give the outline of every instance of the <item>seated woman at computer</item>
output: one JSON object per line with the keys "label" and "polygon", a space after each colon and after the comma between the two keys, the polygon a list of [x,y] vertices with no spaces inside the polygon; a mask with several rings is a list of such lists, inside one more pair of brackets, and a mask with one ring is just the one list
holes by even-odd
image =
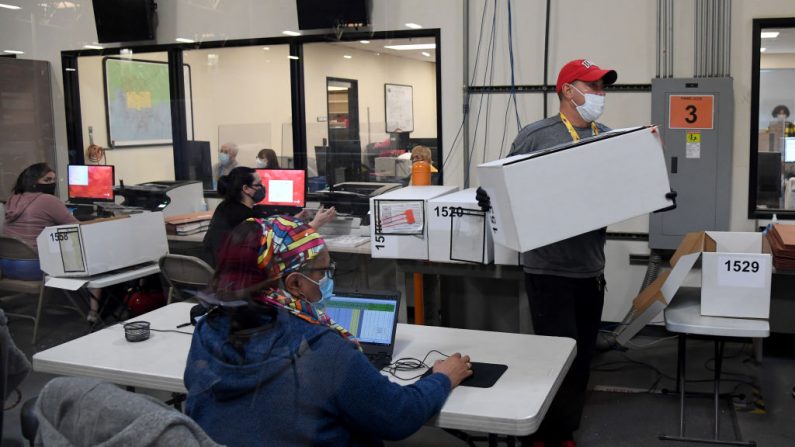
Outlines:
{"label": "seated woman at computer", "polygon": [[[20,173],[13,189],[13,193],[6,203],[3,230],[3,235],[18,238],[37,250],[36,239],[45,227],[66,224],[78,223],[78,221],[55,195],[56,185],[56,175],[54,170],[45,163],[37,163],[28,167]],[[5,266],[2,273],[8,277],[31,280],[40,279],[42,275],[38,261],[14,261],[4,260]],[[98,300],[100,296],[100,289],[90,289],[92,295],[90,311],[88,317],[89,323],[97,320]],[[10,268],[13,262],[15,268]]]}
{"label": "seated woman at computer", "polygon": [[[232,229],[240,223],[249,218],[261,218],[268,217],[268,208],[254,206],[265,198],[265,189],[259,175],[254,169],[246,167],[237,167],[219,179],[217,190],[223,199],[216,209],[214,213],[203,241],[205,251],[204,258],[209,265],[214,266],[220,248]],[[315,228],[320,227],[331,220],[336,216],[336,211],[333,207],[326,209],[320,208],[309,224]],[[303,218],[307,213],[302,212],[296,217]]]}
{"label": "seated woman at computer", "polygon": [[278,159],[276,153],[273,149],[265,148],[259,151],[257,155],[256,162],[256,169],[280,169]]}
{"label": "seated woman at computer", "polygon": [[333,266],[323,239],[313,228],[287,216],[246,221],[234,229],[219,256],[219,262],[206,299],[217,305],[195,328],[184,377],[187,394],[186,411],[216,442],[234,447],[256,444],[285,446],[322,445],[378,445],[384,439],[402,439],[412,434],[440,410],[451,390],[471,374],[468,356],[454,355],[433,365],[434,373],[412,385],[402,386],[391,382],[370,363],[348,331],[332,321],[322,310],[322,303],[333,291]]}

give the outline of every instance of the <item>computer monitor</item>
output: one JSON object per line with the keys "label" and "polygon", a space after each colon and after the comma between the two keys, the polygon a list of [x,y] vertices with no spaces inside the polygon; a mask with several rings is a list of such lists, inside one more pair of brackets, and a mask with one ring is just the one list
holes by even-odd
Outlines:
{"label": "computer monitor", "polygon": [[785,137],[784,154],[784,162],[795,162],[795,137]]}
{"label": "computer monitor", "polygon": [[781,154],[777,152],[759,152],[757,162],[757,205],[763,205],[769,208],[779,208],[782,188],[782,161]]}
{"label": "computer monitor", "polygon": [[306,172],[303,170],[279,169],[274,170],[264,169],[259,169],[255,171],[260,175],[262,182],[266,189],[266,195],[264,200],[258,203],[258,205],[280,207],[301,208],[305,207],[306,180]]}
{"label": "computer monitor", "polygon": [[114,166],[110,165],[69,165],[67,178],[68,182],[68,197],[70,201],[76,203],[107,202],[111,202],[115,200],[113,188],[115,181],[115,173]]}
{"label": "computer monitor", "polygon": [[202,182],[203,189],[208,190],[213,189],[213,183],[212,162],[210,145],[210,141],[187,141],[186,152],[187,176],[187,180],[197,180]]}

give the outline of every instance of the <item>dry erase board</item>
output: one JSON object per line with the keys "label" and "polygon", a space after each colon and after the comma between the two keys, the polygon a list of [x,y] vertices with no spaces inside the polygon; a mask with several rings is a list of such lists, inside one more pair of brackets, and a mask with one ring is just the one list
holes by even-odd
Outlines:
{"label": "dry erase board", "polygon": [[399,132],[411,132],[414,130],[413,125],[413,87],[409,85],[385,84],[385,117],[386,127],[385,131],[388,133]]}

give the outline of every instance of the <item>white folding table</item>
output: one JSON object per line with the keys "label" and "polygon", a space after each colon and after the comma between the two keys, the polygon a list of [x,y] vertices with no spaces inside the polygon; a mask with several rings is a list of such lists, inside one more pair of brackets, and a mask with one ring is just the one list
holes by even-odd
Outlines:
{"label": "white folding table", "polygon": [[[724,338],[765,338],[769,336],[769,320],[733,318],[702,316],[700,312],[700,288],[681,287],[665,311],[666,330],[679,334],[677,377],[680,396],[680,424],[678,436],[662,435],[658,438],[662,440],[744,446],[756,446],[754,441],[725,440],[719,439],[719,419],[720,385]],[[712,439],[689,437],[685,435],[685,412],[684,407],[686,375],[686,342],[688,334],[715,337],[714,404],[714,434]]]}
{"label": "white folding table", "polygon": [[[509,367],[492,388],[457,387],[451,394],[437,417],[429,423],[442,428],[470,430],[512,436],[528,435],[536,431],[575,356],[576,347],[573,339],[530,335],[398,324],[394,359],[405,357],[423,358],[431,349],[449,354],[461,352],[471,355],[473,361],[505,364]],[[183,375],[191,340],[192,325],[178,329],[178,325],[189,321],[190,303],[174,303],[133,319],[149,321],[152,329],[184,331],[188,333],[152,332],[149,340],[135,343],[126,341],[122,324],[117,324],[33,355],[33,367],[35,371],[72,376],[87,376],[123,385],[184,393]]]}

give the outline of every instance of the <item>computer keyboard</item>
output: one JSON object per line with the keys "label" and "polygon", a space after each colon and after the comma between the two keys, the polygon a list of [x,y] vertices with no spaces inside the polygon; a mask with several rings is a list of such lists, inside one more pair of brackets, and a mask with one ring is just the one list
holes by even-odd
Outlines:
{"label": "computer keyboard", "polygon": [[340,247],[353,248],[370,242],[370,237],[365,236],[349,235],[342,235],[338,236],[326,237],[325,240],[327,243],[335,245]]}

